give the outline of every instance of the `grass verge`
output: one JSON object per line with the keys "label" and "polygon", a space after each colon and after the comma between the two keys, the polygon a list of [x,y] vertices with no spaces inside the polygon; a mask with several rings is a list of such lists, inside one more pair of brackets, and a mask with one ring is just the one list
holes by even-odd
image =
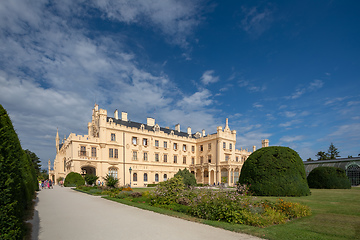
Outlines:
{"label": "grass verge", "polygon": [[[331,240],[360,239],[360,188],[356,187],[351,189],[311,189],[312,195],[305,197],[282,197],[282,199],[293,202],[297,202],[309,206],[312,210],[313,216],[293,220],[285,224],[275,225],[263,228],[237,224],[199,219],[185,214],[151,206],[139,202],[113,198],[109,197],[102,197],[104,198],[128,205],[155,212],[196,222],[202,223],[232,231],[245,233],[264,238],[277,240],[282,239],[308,239]],[[259,199],[265,199],[275,201],[279,198],[273,197],[256,197]],[[141,189],[134,189],[134,191],[144,191]]]}

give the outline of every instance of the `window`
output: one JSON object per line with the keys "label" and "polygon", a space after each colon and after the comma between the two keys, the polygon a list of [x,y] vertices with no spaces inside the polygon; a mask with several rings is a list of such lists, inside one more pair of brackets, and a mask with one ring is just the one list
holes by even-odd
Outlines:
{"label": "window", "polygon": [[114,149],[114,158],[118,158],[118,149]]}
{"label": "window", "polygon": [[164,174],[164,181],[167,181],[167,174]]}
{"label": "window", "polygon": [[113,149],[111,147],[109,150],[109,158],[113,158],[114,157],[113,153]]}
{"label": "window", "polygon": [[164,162],[167,162],[167,154],[164,154]]}
{"label": "window", "polygon": [[200,145],[200,150],[202,153],[203,149],[203,145]]}
{"label": "window", "polygon": [[116,133],[111,133],[111,141],[116,141],[115,134]]}
{"label": "window", "polygon": [[183,146],[183,151],[186,151],[186,147],[187,148],[185,144]]}
{"label": "window", "polygon": [[155,147],[159,147],[159,140],[155,140]]}
{"label": "window", "polygon": [[239,160],[239,157],[236,157],[236,162],[240,161]]}
{"label": "window", "polygon": [[155,153],[155,161],[158,162],[159,162],[159,154],[157,153]]}
{"label": "window", "polygon": [[118,178],[118,172],[116,168],[109,168],[109,173],[108,174],[116,179]]}
{"label": "window", "polygon": [[211,155],[208,155],[208,163],[211,163]]}
{"label": "window", "polygon": [[191,164],[195,164],[195,159],[196,158],[192,157],[191,162]]}
{"label": "window", "polygon": [[224,141],[223,143],[223,147],[225,150],[226,146],[226,143]]}
{"label": "window", "polygon": [[159,176],[156,172],[155,177],[155,182],[159,182]]}
{"label": "window", "polygon": [[133,159],[131,160],[137,160],[137,151],[133,151]]}
{"label": "window", "polygon": [[81,146],[80,152],[80,156],[86,156],[86,147],[85,146]]}
{"label": "window", "polygon": [[229,155],[225,155],[225,161],[229,161]]}
{"label": "window", "polygon": [[92,157],[96,157],[96,147],[92,147],[91,150],[91,155]]}
{"label": "window", "polygon": [[211,143],[209,143],[208,146],[208,150],[211,150]]}
{"label": "window", "polygon": [[148,145],[148,141],[145,137],[143,140],[143,146],[147,146]]}
{"label": "window", "polygon": [[195,150],[195,146],[192,146],[191,149],[192,152],[196,151]]}
{"label": "window", "polygon": [[133,173],[133,181],[136,182],[137,180],[137,173]]}
{"label": "window", "polygon": [[148,161],[148,153],[146,152],[144,152],[144,161]]}
{"label": "window", "polygon": [[175,154],[174,159],[174,163],[177,163],[177,156]]}
{"label": "window", "polygon": [[177,147],[178,149],[177,143],[174,143],[174,147],[173,145],[175,151],[176,149],[177,151]]}
{"label": "window", "polygon": [[200,163],[203,164],[203,156],[201,156],[200,159]]}
{"label": "window", "polygon": [[183,164],[186,164],[186,157],[184,155],[183,160]]}
{"label": "window", "polygon": [[167,141],[164,141],[164,147],[166,150],[167,146]]}
{"label": "window", "polygon": [[229,149],[232,150],[232,143],[229,144]]}
{"label": "window", "polygon": [[134,137],[132,139],[132,144],[137,145],[137,139],[138,138]]}
{"label": "window", "polygon": [[144,173],[144,182],[147,182],[148,181],[148,177],[147,173]]}

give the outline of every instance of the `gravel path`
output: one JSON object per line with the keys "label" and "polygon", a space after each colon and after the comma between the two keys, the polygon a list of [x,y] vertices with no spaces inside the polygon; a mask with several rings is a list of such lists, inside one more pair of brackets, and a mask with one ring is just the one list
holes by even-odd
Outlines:
{"label": "gravel path", "polygon": [[230,240],[234,239],[239,240],[254,240],[259,238],[244,234],[236,233],[229,231],[160,214],[117,203],[104,199],[75,191],[68,188],[62,188],[55,185],[54,189],[44,189],[39,192],[35,209],[34,219],[32,220],[33,228],[33,239],[48,240],[65,240],[74,239],[78,240],[105,239],[144,239],[191,240],[200,239],[213,240]]}

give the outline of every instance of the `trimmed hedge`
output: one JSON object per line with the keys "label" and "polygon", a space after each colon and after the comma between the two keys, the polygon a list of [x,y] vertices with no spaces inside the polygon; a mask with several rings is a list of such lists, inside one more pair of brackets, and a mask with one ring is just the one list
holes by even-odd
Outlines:
{"label": "trimmed hedge", "polygon": [[64,184],[65,187],[76,187],[81,185],[85,185],[85,181],[83,177],[78,173],[74,172],[71,172],[66,176]]}
{"label": "trimmed hedge", "polygon": [[307,183],[305,171],[302,160],[301,159],[297,152],[287,147],[273,146],[271,147],[265,147],[253,152],[245,162],[242,168],[239,180],[239,184],[246,184],[249,186],[249,190],[255,195],[262,196],[306,196],[310,194],[310,190]]}
{"label": "trimmed hedge", "polygon": [[351,188],[351,184],[344,170],[340,168],[334,167],[317,167],[311,171],[307,178],[308,184],[310,188],[323,189],[349,189]]}
{"label": "trimmed hedge", "polygon": [[6,110],[0,104],[0,239],[22,239],[25,232],[25,226],[23,220],[26,213],[30,206],[38,185],[37,182],[35,169],[31,160],[22,148],[19,140]]}

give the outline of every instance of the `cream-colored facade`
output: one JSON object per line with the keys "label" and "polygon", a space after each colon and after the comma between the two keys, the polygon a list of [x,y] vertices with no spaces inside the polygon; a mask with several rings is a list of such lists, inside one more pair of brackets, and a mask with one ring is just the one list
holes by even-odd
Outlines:
{"label": "cream-colored facade", "polygon": [[[179,123],[173,129],[160,127],[153,118],[147,118],[146,124],[129,121],[126,113],[122,111],[120,119],[116,110],[113,117],[108,117],[107,111],[95,105],[92,115],[92,121],[88,123],[88,135],[83,136],[72,133],[61,143],[57,132],[56,139],[56,153],[53,169],[49,174],[57,181],[60,177],[64,177],[71,172],[77,172],[81,174],[94,174],[100,177],[100,181],[104,181],[105,174],[110,174],[118,178],[120,185],[127,185],[131,183],[131,187],[141,187],[166,180],[172,177],[181,169],[187,168],[194,174],[198,183],[211,185],[221,183],[227,183],[231,187],[237,182],[243,163],[252,152],[244,149],[235,149],[236,141],[236,130],[230,130],[227,118],[224,130],[221,126],[217,127],[217,133],[206,135],[205,130],[192,134],[190,126],[186,132],[181,132]],[[268,146],[268,140],[262,140],[262,146]]]}

